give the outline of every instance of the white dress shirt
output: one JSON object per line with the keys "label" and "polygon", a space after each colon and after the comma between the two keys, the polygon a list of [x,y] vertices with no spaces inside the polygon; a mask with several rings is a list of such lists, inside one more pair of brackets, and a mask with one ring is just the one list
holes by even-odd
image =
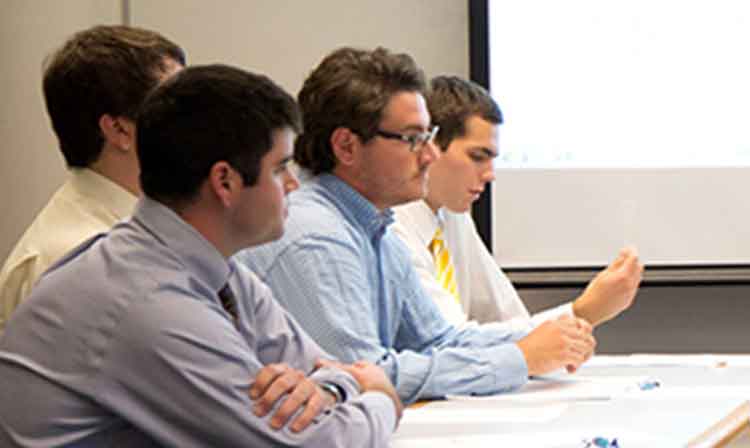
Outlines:
{"label": "white dress shirt", "polygon": [[131,214],[137,200],[136,196],[108,179],[89,169],[70,169],[69,178],[54,194],[23,235],[10,254],[0,272],[0,335],[13,310],[29,295],[32,287],[44,271],[65,254],[85,240],[99,233],[107,231],[116,223]]}
{"label": "white dress shirt", "polygon": [[[473,221],[468,213],[456,214],[440,208],[435,214],[424,200],[420,200],[394,208],[396,223],[392,228],[410,250],[413,262],[424,288],[437,304],[448,321],[456,325],[465,325],[472,322],[486,323],[499,322],[520,329],[529,329],[545,321],[565,314],[572,315],[572,306],[570,302],[530,316],[512,284],[488,251],[478,234]],[[428,248],[438,226],[443,230],[443,237],[450,254],[454,267],[460,302],[437,282],[433,257]]]}

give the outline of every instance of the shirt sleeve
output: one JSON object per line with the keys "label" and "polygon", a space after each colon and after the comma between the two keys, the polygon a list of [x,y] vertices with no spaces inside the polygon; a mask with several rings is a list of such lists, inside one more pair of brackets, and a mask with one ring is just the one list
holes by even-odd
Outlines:
{"label": "shirt sleeve", "polygon": [[[252,413],[254,402],[247,395],[252,381],[264,364],[252,348],[279,342],[266,340],[261,332],[243,337],[219,309],[212,309],[203,301],[170,293],[142,305],[135,306],[118,325],[115,337],[121,340],[108,356],[98,383],[92,385],[94,396],[108,407],[165,446],[197,447],[214,446],[267,446],[274,445],[352,447],[384,447],[395,425],[394,405],[389,398],[379,393],[354,394],[347,402],[328,408],[304,431],[295,434],[286,427],[277,431],[268,426],[271,414],[260,419]],[[287,328],[283,324],[275,328],[275,338],[289,338],[289,346],[279,352],[283,354],[276,362],[293,362],[287,355],[319,353],[319,349],[306,347],[308,342],[297,328]],[[258,318],[275,323],[287,322],[293,327],[297,325],[278,314],[280,310],[272,305],[260,303],[260,307],[268,307],[267,312]],[[345,372],[320,372],[315,380],[329,380],[346,385]],[[262,356],[267,362],[273,351],[267,351]]]}
{"label": "shirt sleeve", "polygon": [[473,221],[468,214],[463,214],[452,217],[458,227],[464,229],[460,232],[463,236],[461,243],[465,245],[463,251],[466,255],[466,262],[468,266],[471,290],[471,301],[469,311],[469,318],[481,322],[504,321],[518,329],[530,329],[529,314],[527,310],[507,276],[502,272],[493,256],[489,252],[479,236]]}
{"label": "shirt sleeve", "polygon": [[405,291],[412,295],[405,297],[397,345],[407,348],[398,356],[387,356],[381,363],[386,370],[394,372],[399,378],[397,386],[411,400],[419,398],[435,398],[450,394],[467,395],[484,395],[505,392],[520,386],[527,382],[528,372],[524,356],[515,342],[527,335],[527,330],[518,330],[502,322],[491,325],[464,325],[455,327],[442,320],[440,312],[419,286],[413,270],[409,269],[403,282]]}
{"label": "shirt sleeve", "polygon": [[[310,373],[310,377],[319,383],[327,382],[339,386],[345,393],[347,397],[354,397],[360,394],[359,384],[349,374],[338,369],[326,368],[314,370],[316,359],[336,359],[321,348],[303,329],[297,322],[273,297],[271,290],[250,271],[239,263],[231,263],[237,275],[233,277],[233,289],[239,292],[238,297],[247,298],[238,304],[242,317],[239,324],[243,326],[242,332],[248,340],[248,344],[253,344],[256,337],[262,337],[263,343],[257,345],[256,354],[262,364],[278,363],[282,361],[295,368]],[[251,307],[252,311],[247,310],[246,307]]]}
{"label": "shirt sleeve", "polygon": [[[319,240],[310,237],[287,247],[281,257],[294,262],[275,262],[264,276],[271,285],[283,285],[280,299],[287,309],[292,310],[301,324],[317,342],[332,354],[347,362],[364,359],[377,363],[385,369],[402,399],[408,403],[421,398],[439,397],[448,394],[488,394],[500,392],[524,384],[527,377],[527,368],[521,351],[513,342],[526,334],[504,329],[454,328],[445,321],[431,299],[424,294],[410,265],[408,271],[412,273],[403,286],[402,299],[395,303],[380,301],[378,288],[384,287],[382,282],[368,278],[368,271],[359,264],[360,258],[355,249],[339,239]],[[402,309],[394,316],[395,308],[402,305]],[[421,291],[420,296],[414,296],[413,291]]]}
{"label": "shirt sleeve", "polygon": [[43,271],[43,268],[39,262],[38,256],[33,255],[29,255],[11,264],[6,265],[0,275],[0,333],[1,335],[12,313],[31,292],[32,287]]}
{"label": "shirt sleeve", "polygon": [[470,319],[482,322],[502,321],[520,331],[535,328],[545,321],[558,318],[564,315],[573,315],[571,301],[550,309],[542,311],[531,316],[519,296],[506,274],[500,268],[497,262],[489,252],[476,231],[476,227],[468,213],[459,218],[459,224],[470,235],[466,240],[466,252],[471,255],[467,259],[471,281],[471,288],[472,292],[470,310]]}

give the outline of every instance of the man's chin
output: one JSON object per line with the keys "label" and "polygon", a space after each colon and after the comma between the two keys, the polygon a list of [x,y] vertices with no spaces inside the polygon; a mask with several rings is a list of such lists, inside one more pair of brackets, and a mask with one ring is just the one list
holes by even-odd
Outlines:
{"label": "man's chin", "polygon": [[471,210],[471,209],[473,202],[469,202],[468,204],[452,205],[445,205],[444,208],[453,213],[462,214],[460,213],[465,213]]}

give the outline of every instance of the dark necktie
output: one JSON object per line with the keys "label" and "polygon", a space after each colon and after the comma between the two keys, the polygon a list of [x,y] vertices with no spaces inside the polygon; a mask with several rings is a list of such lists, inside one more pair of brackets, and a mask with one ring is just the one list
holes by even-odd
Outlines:
{"label": "dark necktie", "polygon": [[238,323],[238,315],[237,308],[236,299],[228,283],[218,292],[218,296],[224,309],[231,315],[236,326]]}

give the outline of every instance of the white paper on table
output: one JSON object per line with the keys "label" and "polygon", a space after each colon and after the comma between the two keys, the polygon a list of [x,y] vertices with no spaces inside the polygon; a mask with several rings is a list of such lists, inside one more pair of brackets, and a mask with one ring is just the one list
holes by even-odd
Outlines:
{"label": "white paper on table", "polygon": [[640,376],[621,376],[603,377],[577,375],[565,377],[544,377],[532,378],[523,386],[515,391],[489,396],[448,395],[449,400],[538,402],[560,401],[603,401],[618,397],[651,392],[640,390],[639,385],[645,382],[656,382],[648,377]]}
{"label": "white paper on table", "polygon": [[600,367],[623,366],[641,367],[656,366],[699,366],[719,368],[724,367],[746,367],[750,366],[750,355],[728,354],[632,354],[630,355],[596,355],[586,362],[584,366]]}
{"label": "white paper on table", "polygon": [[617,439],[619,446],[630,448],[650,448],[657,447],[661,448],[680,447],[684,446],[687,441],[678,442],[666,440],[658,435],[640,433],[620,428],[596,430],[589,434],[578,433],[573,431],[559,432],[547,432],[517,433],[497,435],[480,435],[426,438],[402,438],[394,437],[391,442],[391,448],[451,448],[504,447],[543,448],[582,448],[584,440],[589,440],[594,437],[598,436]]}
{"label": "white paper on table", "polygon": [[750,401],[750,386],[668,386],[655,389],[648,394],[632,395],[627,397],[632,398],[655,400],[667,400],[672,401],[684,399],[687,400],[693,400],[701,398],[714,399],[718,398],[738,400],[738,404],[745,401]]}
{"label": "white paper on table", "polygon": [[562,403],[548,405],[500,407],[475,406],[462,408],[437,406],[430,404],[414,409],[406,409],[400,425],[421,424],[475,424],[498,423],[544,423],[549,422],[561,416],[567,409],[569,405]]}

